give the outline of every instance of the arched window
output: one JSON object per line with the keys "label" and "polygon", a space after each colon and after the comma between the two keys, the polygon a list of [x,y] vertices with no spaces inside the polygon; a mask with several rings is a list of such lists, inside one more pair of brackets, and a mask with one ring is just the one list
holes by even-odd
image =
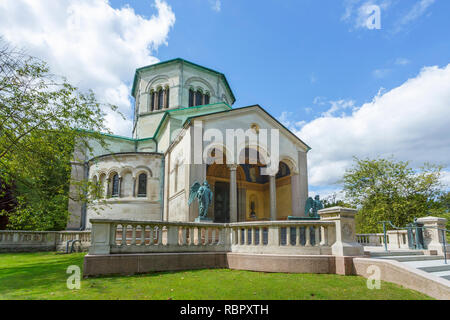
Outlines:
{"label": "arched window", "polygon": [[164,107],[166,108],[169,108],[169,94],[170,92],[168,87],[166,87],[165,90],[165,95],[164,93],[165,99]]}
{"label": "arched window", "polygon": [[146,197],[147,195],[147,174],[143,173],[139,175],[138,180],[138,197]]}
{"label": "arched window", "polygon": [[111,196],[114,197],[118,197],[119,195],[119,177],[117,173],[113,175],[112,180],[112,189]]}
{"label": "arched window", "polygon": [[207,92],[204,97],[204,104],[206,105],[210,103],[210,94]]}
{"label": "arched window", "polygon": [[196,93],[195,105],[198,106],[203,104],[203,95],[201,91],[199,89]]}
{"label": "arched window", "polygon": [[189,91],[189,107],[193,107],[194,105],[194,92],[191,88]]}
{"label": "arched window", "polygon": [[161,110],[163,108],[164,102],[164,90],[160,89],[159,88],[158,95],[158,110]]}
{"label": "arched window", "polygon": [[152,89],[150,96],[151,101],[150,102],[150,111],[153,111],[155,108],[155,93]]}

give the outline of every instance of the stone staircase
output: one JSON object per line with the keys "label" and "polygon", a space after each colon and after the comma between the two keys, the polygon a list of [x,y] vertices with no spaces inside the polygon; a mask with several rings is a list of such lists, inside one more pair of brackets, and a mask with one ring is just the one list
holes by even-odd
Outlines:
{"label": "stone staircase", "polygon": [[450,259],[447,259],[447,264],[445,264],[444,256],[432,255],[425,255],[423,251],[417,250],[406,250],[402,251],[398,250],[385,252],[386,251],[374,251],[366,252],[371,258],[378,259],[394,260],[400,262],[402,265],[424,271],[432,275],[446,280],[450,280]]}

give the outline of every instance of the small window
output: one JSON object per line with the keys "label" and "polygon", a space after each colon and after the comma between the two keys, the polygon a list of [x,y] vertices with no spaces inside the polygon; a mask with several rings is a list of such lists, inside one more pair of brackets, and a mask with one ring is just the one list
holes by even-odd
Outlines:
{"label": "small window", "polygon": [[111,196],[114,197],[118,197],[119,195],[119,178],[118,174],[114,174],[113,178],[112,179],[112,191]]}
{"label": "small window", "polygon": [[191,88],[189,91],[189,107],[193,107],[194,105],[194,92]]}
{"label": "small window", "polygon": [[196,92],[196,98],[195,105],[198,106],[203,104],[203,95],[201,91],[200,90]]}
{"label": "small window", "polygon": [[138,197],[146,197],[147,195],[147,174],[143,173],[139,175],[138,180]]}
{"label": "small window", "polygon": [[158,110],[161,110],[163,108],[164,102],[164,92],[161,88],[158,92]]}
{"label": "small window", "polygon": [[210,97],[208,92],[205,96],[204,100],[205,99],[204,105],[205,103],[205,105],[210,104]]}
{"label": "small window", "polygon": [[170,92],[169,88],[166,88],[165,91],[165,102],[164,104],[165,108],[169,108],[169,96]]}
{"label": "small window", "polygon": [[151,101],[150,102],[150,110],[153,111],[155,107],[155,93],[156,92],[152,91],[150,97]]}

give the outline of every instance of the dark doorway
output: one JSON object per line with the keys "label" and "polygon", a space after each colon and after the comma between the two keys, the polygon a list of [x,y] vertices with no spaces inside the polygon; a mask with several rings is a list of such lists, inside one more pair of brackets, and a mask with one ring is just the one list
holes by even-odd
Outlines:
{"label": "dark doorway", "polygon": [[214,190],[214,222],[219,223],[230,223],[230,212],[229,207],[230,199],[230,187],[229,183],[225,182],[216,182]]}

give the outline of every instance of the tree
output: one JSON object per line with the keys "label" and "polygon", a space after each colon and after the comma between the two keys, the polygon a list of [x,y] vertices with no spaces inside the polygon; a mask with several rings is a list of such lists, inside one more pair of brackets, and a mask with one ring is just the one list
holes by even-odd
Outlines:
{"label": "tree", "polygon": [[338,199],[337,200],[337,195],[335,192],[324,199],[323,202],[324,208],[336,207],[337,206],[350,208],[351,206],[350,204],[345,202],[344,200]]}
{"label": "tree", "polygon": [[355,157],[355,163],[353,167],[346,171],[343,178],[344,190],[347,200],[359,209],[356,219],[358,232],[380,232],[383,228],[378,222],[388,220],[397,226],[404,227],[407,223],[412,222],[415,217],[422,217],[432,213],[438,214],[443,212],[441,203],[436,201],[442,194],[442,186],[440,182],[441,171],[442,167],[434,165],[426,164],[418,170],[414,170],[410,167],[408,162],[396,161],[392,159],[368,159],[362,160]]}
{"label": "tree", "polygon": [[[70,84],[64,79],[51,74],[46,63],[12,48],[0,38],[0,178],[7,186],[14,186],[14,195],[17,207],[8,214],[11,229],[57,230],[65,228],[68,212],[68,191],[70,183],[71,159],[75,144],[90,149],[89,141],[96,140],[105,145],[101,131],[110,131],[106,128],[104,107],[116,110],[115,106],[98,103],[92,91],[85,93]],[[85,180],[78,184],[79,191],[76,200],[90,200],[89,193],[96,192],[97,187]]]}

